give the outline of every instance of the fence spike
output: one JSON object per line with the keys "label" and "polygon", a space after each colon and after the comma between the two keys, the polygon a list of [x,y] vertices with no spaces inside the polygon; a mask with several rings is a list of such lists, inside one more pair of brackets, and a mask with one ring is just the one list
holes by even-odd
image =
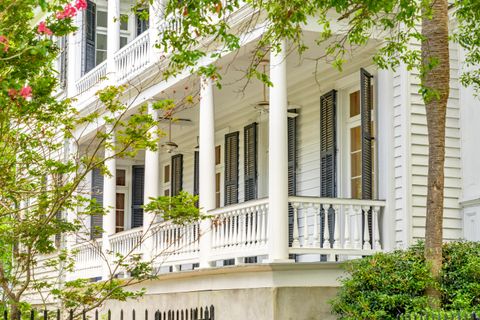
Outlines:
{"label": "fence spike", "polygon": [[33,308],[30,313],[30,319],[33,320],[35,319],[35,311]]}
{"label": "fence spike", "polygon": [[213,303],[210,307],[210,320],[214,320],[215,316],[214,317],[215,311],[214,313],[214,308]]}
{"label": "fence spike", "polygon": [[108,309],[107,316],[108,320],[111,320],[111,311],[112,310]]}
{"label": "fence spike", "polygon": [[95,310],[95,320],[99,320],[98,319],[99,313],[98,315],[98,310]]}
{"label": "fence spike", "polygon": [[74,315],[73,309],[70,309],[69,315],[69,319],[72,320],[75,318],[73,317]]}
{"label": "fence spike", "polygon": [[148,311],[149,310],[145,309],[145,320],[148,320]]}
{"label": "fence spike", "polygon": [[132,320],[135,320],[135,315],[136,317],[135,313],[135,309],[133,309],[132,312]]}
{"label": "fence spike", "polygon": [[48,312],[45,308],[44,313],[44,320],[48,320]]}
{"label": "fence spike", "polygon": [[85,320],[86,320],[86,312],[84,309],[82,312],[82,319]]}
{"label": "fence spike", "polygon": [[120,314],[120,320],[123,320],[124,316],[123,311],[123,309],[121,309]]}

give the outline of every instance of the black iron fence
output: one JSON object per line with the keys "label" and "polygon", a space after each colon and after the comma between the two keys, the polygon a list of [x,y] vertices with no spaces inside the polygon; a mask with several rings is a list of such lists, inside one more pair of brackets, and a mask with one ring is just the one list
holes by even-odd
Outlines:
{"label": "black iron fence", "polygon": [[477,315],[475,312],[471,313],[469,312],[456,311],[452,312],[433,312],[409,314],[405,314],[398,317],[399,320],[480,320],[480,315]]}
{"label": "black iron fence", "polygon": [[[154,312],[150,312],[146,309],[144,312],[135,310],[125,311],[122,309],[118,312],[118,316],[113,317],[111,309],[106,312],[106,316],[107,320],[215,320],[215,309],[213,305],[209,306],[201,307],[200,308],[172,309],[165,311],[158,310]],[[25,313],[18,313],[18,320],[63,320],[61,319],[76,320],[80,319],[84,320],[91,319],[97,320],[104,319],[103,314],[101,317],[98,310],[89,313],[85,312],[76,313],[72,310],[70,310],[65,314],[62,315],[62,311],[58,310],[31,310]],[[6,309],[3,313],[3,320],[10,320],[9,312]]]}

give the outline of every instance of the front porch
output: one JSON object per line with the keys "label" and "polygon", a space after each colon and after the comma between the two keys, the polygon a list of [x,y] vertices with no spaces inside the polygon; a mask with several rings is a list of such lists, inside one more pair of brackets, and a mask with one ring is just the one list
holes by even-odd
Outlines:
{"label": "front porch", "polygon": [[[218,91],[211,80],[194,76],[173,80],[157,91],[147,90],[151,95],[130,108],[130,113],[146,102],[150,114],[158,120],[158,125],[168,136],[162,137],[157,151],[146,150],[133,159],[108,159],[105,164],[113,176],[106,177],[94,172],[90,182],[91,193],[109,214],[99,219],[92,219],[86,223],[92,235],[95,228],[103,229],[102,239],[95,239],[71,247],[78,250],[75,273],[70,276],[98,279],[105,276],[105,257],[138,255],[153,263],[155,271],[161,273],[256,263],[342,261],[375,253],[392,247],[389,238],[394,231],[391,227],[395,217],[386,212],[385,192],[382,188],[383,174],[377,168],[385,163],[387,155],[383,153],[386,136],[378,132],[378,104],[382,100],[379,88],[390,74],[378,72],[369,65],[374,45],[359,53],[356,60],[346,64],[342,74],[325,65],[315,66],[314,58],[322,48],[302,56],[271,53],[265,64],[274,87],[267,88],[259,81],[242,82],[245,67],[250,63],[250,55],[255,46],[253,42],[216,62],[222,70],[224,87]],[[211,218],[188,225],[175,225],[169,222],[159,222],[141,208],[152,197],[177,195],[181,189],[199,195],[199,208]],[[167,98],[181,101],[186,96],[200,97],[190,106],[183,106],[170,120],[151,107],[154,101]],[[305,32],[306,40],[314,44],[315,33]],[[115,276],[129,276],[118,269]],[[364,128],[369,136],[360,134]]]}

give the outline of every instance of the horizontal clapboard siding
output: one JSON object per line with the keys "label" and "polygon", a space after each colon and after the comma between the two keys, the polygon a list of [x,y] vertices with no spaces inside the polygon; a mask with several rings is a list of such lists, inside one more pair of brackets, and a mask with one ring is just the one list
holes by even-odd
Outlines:
{"label": "horizontal clapboard siding", "polygon": [[[446,128],[445,186],[444,217],[444,238],[448,240],[455,240],[462,237],[462,219],[459,202],[461,192],[460,129],[459,106],[459,69],[457,46],[451,43],[450,52],[450,66],[451,70],[450,95],[448,102]],[[412,239],[423,238],[425,233],[425,222],[427,187],[428,159],[428,136],[424,104],[421,96],[418,92],[420,88],[420,80],[417,73],[412,71],[410,75],[410,94],[411,144],[410,148],[411,154],[411,203],[412,225]]]}

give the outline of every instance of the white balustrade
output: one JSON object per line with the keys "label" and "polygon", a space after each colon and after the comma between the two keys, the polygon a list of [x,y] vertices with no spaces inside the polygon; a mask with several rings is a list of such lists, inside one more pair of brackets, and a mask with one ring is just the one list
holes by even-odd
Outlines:
{"label": "white balustrade", "polygon": [[102,260],[103,262],[101,251],[101,238],[99,242],[95,240],[82,243],[76,245],[72,247],[72,251],[75,252],[75,272],[71,276],[72,280],[79,278],[92,278],[96,277],[101,276],[102,268]]}
{"label": "white balustrade", "polygon": [[198,260],[200,229],[199,230],[200,223],[196,222],[183,225],[174,224],[170,222],[165,222],[154,226],[152,231],[153,241],[153,253],[152,258],[158,263],[167,265],[174,262],[183,261],[187,263]]}
{"label": "white balustrade", "polygon": [[151,48],[149,32],[144,32],[121,49],[114,55],[114,60],[115,64],[117,81],[122,81],[131,77],[149,64],[150,60],[150,52]]}
{"label": "white balustrade", "polygon": [[300,254],[316,253],[328,255],[329,260],[335,260],[335,255],[358,256],[371,254],[382,249],[379,226],[379,217],[382,209],[385,205],[384,201],[328,198],[304,197],[290,196],[289,201],[293,215],[293,241],[289,253]]}
{"label": "white balustrade", "polygon": [[212,260],[237,258],[266,254],[268,235],[267,236],[268,210],[268,199],[260,199],[216,209],[209,211],[208,214],[212,216]]}
{"label": "white balustrade", "polygon": [[87,73],[76,82],[76,89],[78,94],[79,94],[86,91],[100,82],[106,77],[107,65],[106,61],[104,61],[98,65]]}
{"label": "white balustrade", "polygon": [[127,231],[121,232],[114,234],[109,237],[111,250],[114,255],[120,255],[123,257],[130,256],[133,254],[141,253],[141,245],[143,241],[142,236],[143,228],[139,227]]}

